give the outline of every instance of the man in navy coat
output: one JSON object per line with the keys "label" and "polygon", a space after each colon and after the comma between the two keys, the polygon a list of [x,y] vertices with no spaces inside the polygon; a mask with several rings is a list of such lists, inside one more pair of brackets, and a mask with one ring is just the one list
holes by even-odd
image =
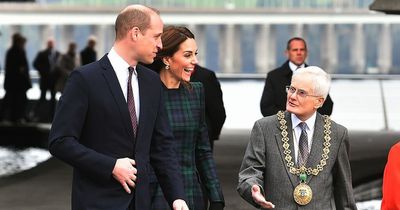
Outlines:
{"label": "man in navy coat", "polygon": [[[287,97],[286,86],[290,85],[293,73],[299,68],[303,68],[308,66],[305,62],[308,53],[306,41],[300,37],[294,37],[287,41],[287,46],[285,52],[288,59],[283,65],[269,72],[268,73],[266,78],[261,100],[260,105],[261,112],[264,117],[267,116],[275,115],[278,111],[286,109],[286,99]],[[333,102],[331,98],[328,93],[328,95],[323,105],[317,110],[320,114],[325,115],[331,115],[333,107]]]}
{"label": "man in navy coat", "polygon": [[[140,5],[131,5],[121,11],[115,22],[116,39],[111,51],[98,61],[79,68],[72,72],[58,104],[49,139],[49,150],[53,155],[74,167],[72,190],[72,209],[77,210],[141,210],[150,209],[149,176],[150,164],[155,170],[166,198],[174,210],[188,210],[184,199],[183,185],[179,165],[175,156],[175,147],[171,130],[168,124],[166,113],[162,98],[162,87],[158,75],[152,71],[138,64],[138,62],[151,63],[156,55],[157,51],[162,47],[161,38],[163,23],[157,10]],[[127,101],[133,96],[137,123],[132,120]]]}

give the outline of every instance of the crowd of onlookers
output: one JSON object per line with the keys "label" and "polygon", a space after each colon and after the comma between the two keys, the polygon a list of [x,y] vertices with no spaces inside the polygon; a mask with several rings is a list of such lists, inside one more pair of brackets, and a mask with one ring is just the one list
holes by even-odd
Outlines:
{"label": "crowd of onlookers", "polygon": [[[66,53],[60,53],[55,47],[55,40],[51,38],[48,40],[46,48],[38,52],[32,64],[34,69],[38,71],[40,78],[40,91],[41,89],[40,99],[32,106],[28,108],[28,101],[26,93],[32,86],[29,70],[29,65],[26,53],[25,46],[27,39],[19,33],[15,33],[12,37],[12,44],[6,53],[4,71],[5,69],[4,86],[5,93],[0,108],[0,121],[4,120],[16,123],[21,123],[40,120],[40,114],[46,105],[46,111],[45,116],[49,115],[51,119],[55,109],[56,102],[55,97],[57,92],[62,92],[69,74],[78,66],[87,64],[97,60],[97,55],[95,50],[96,40],[93,36],[89,37],[87,46],[77,55],[77,45],[73,42],[69,43]],[[50,103],[47,102],[46,97],[48,90],[50,93]]]}

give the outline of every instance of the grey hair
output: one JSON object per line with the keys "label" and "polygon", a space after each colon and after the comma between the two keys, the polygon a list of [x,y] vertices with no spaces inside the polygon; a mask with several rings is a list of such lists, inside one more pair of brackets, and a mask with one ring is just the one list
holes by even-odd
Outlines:
{"label": "grey hair", "polygon": [[295,71],[292,78],[292,81],[298,79],[306,79],[311,81],[312,82],[313,90],[313,95],[322,96],[325,100],[329,92],[331,84],[331,78],[329,74],[328,74],[322,69],[316,66],[307,66],[309,67],[302,68]]}

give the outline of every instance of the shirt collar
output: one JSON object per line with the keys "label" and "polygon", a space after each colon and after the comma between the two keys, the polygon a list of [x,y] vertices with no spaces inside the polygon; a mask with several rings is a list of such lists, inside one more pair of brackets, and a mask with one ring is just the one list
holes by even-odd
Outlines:
{"label": "shirt collar", "polygon": [[[123,69],[128,70],[128,67],[130,67],[130,65],[116,52],[114,48],[111,48],[111,49],[107,55],[109,59],[111,64],[116,72],[117,71],[120,69]],[[136,66],[131,66],[135,69],[134,72],[136,76],[137,74]]]}
{"label": "shirt collar", "polygon": [[[290,68],[293,72],[296,71],[298,66],[290,61],[289,62],[289,66]],[[303,64],[300,65],[300,68],[304,68],[305,66],[304,62]]]}
{"label": "shirt collar", "polygon": [[[315,125],[316,117],[316,110],[313,115],[308,119],[305,121],[303,121],[306,123],[309,130],[313,130]],[[302,121],[295,115],[296,114],[291,113],[292,127],[293,129],[299,125],[299,123],[304,122]]]}

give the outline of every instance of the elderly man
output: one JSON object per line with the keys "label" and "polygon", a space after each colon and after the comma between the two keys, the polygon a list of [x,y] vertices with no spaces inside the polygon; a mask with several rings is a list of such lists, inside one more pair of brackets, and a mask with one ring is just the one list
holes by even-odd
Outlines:
{"label": "elderly man", "polygon": [[319,114],[317,110],[325,102],[330,86],[330,77],[320,68],[311,66],[297,70],[294,74],[291,83],[287,88],[287,95],[286,112],[280,111],[275,115],[259,119],[254,125],[249,143],[240,169],[239,176],[238,192],[245,200],[256,207],[264,209],[272,208],[285,210],[300,209],[314,210],[319,209],[329,210],[338,209],[356,209],[351,182],[351,173],[349,161],[349,142],[346,128],[332,121],[328,116]]}

